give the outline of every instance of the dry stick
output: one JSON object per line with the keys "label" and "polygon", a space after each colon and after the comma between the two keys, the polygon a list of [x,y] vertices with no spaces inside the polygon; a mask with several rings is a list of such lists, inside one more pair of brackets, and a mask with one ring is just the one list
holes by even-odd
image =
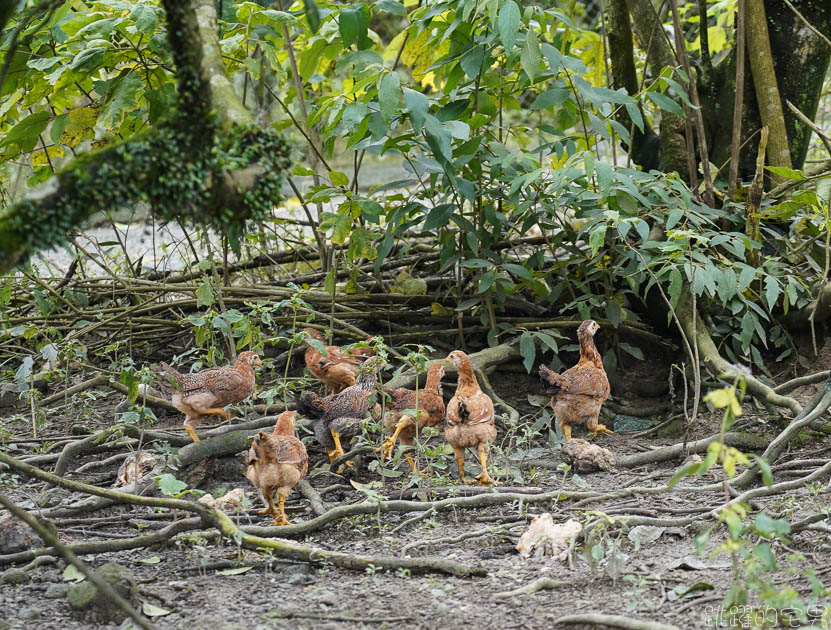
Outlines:
{"label": "dry stick", "polygon": [[[77,555],[108,553],[149,547],[166,542],[178,534],[197,529],[202,526],[202,518],[196,517],[176,521],[154,533],[137,536],[128,540],[121,539],[117,540],[78,543],[64,546]],[[55,552],[51,546],[38,549],[0,556],[0,566],[4,565],[30,561]]]}
{"label": "dry stick", "polygon": [[786,104],[791,111],[796,115],[798,119],[811,129],[823,143],[827,151],[831,154],[831,137],[827,134],[817,125],[812,121],[803,113],[790,101],[786,100]]}
{"label": "dry stick", "polygon": [[57,536],[28,513],[9,500],[5,495],[0,494],[0,504],[8,510],[11,514],[31,527],[42,539],[53,547],[67,562],[75,567],[88,578],[93,585],[108,599],[145,630],[154,630],[154,626],[144,618],[109,584],[99,578],[97,574],[88,567],[69,549],[58,541]]}
{"label": "dry stick", "polygon": [[[270,549],[276,556],[310,563],[321,562],[330,562],[338,567],[362,571],[371,565],[387,570],[408,569],[412,571],[437,572],[460,576],[483,576],[487,574],[485,568],[460,564],[454,561],[436,558],[401,559],[392,557],[356,555],[330,551],[294,543],[281,539],[271,539],[249,534],[237,527],[224,512],[195,502],[178,499],[139,496],[63,479],[22,462],[0,451],[0,461],[23,474],[75,491],[126,503],[176,509],[198,514],[205,523],[218,530],[219,534],[247,548],[258,550],[262,548]],[[282,533],[281,527],[276,529],[275,536]]]}
{"label": "dry stick", "polygon": [[635,619],[618,615],[612,615],[593,613],[562,616],[554,621],[554,625],[567,624],[583,624],[609,626],[626,630],[681,630],[677,626],[655,622]]}
{"label": "dry stick", "polygon": [[811,31],[826,42],[830,48],[831,46],[831,40],[810,23],[796,8],[789,0],[783,0],[784,2]]}
{"label": "dry stick", "polygon": [[728,197],[733,200],[736,190],[736,181],[738,177],[739,159],[741,136],[741,124],[744,95],[745,67],[745,0],[738,0],[736,32],[736,62],[735,93],[732,126],[732,132],[730,150],[730,165],[728,179]]}
{"label": "dry stick", "polygon": [[41,401],[42,405],[47,406],[66,397],[72,396],[76,393],[102,385],[107,384],[109,378],[104,374],[99,374],[94,377],[67,389],[49,396]]}
{"label": "dry stick", "polygon": [[530,594],[534,593],[540,590],[552,590],[564,587],[573,586],[573,582],[556,580],[546,577],[542,577],[522,587],[509,591],[492,594],[489,600],[493,601],[512,598],[519,595]]}
{"label": "dry stick", "polygon": [[516,526],[526,524],[525,520],[516,521],[489,527],[470,532],[465,532],[457,536],[444,537],[433,539],[422,539],[409,543],[401,548],[401,555],[405,554],[409,551],[424,546],[443,544],[454,544],[472,538],[496,534],[507,533],[509,529]]}

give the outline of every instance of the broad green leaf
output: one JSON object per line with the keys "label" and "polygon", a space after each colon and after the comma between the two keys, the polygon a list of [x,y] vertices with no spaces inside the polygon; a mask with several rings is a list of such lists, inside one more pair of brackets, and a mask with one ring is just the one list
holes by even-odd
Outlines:
{"label": "broad green leaf", "polygon": [[683,281],[681,271],[675,266],[670,272],[670,283],[668,289],[670,300],[673,306],[677,305],[683,288]]}
{"label": "broad green leaf", "polygon": [[594,228],[591,233],[589,239],[589,245],[593,256],[597,254],[600,248],[604,245],[607,225],[603,223]]}
{"label": "broad green leaf", "polygon": [[531,81],[533,82],[539,69],[541,58],[539,43],[533,30],[527,30],[525,45],[522,50],[520,62],[523,69],[526,73]]}
{"label": "broad green leaf", "polygon": [[536,350],[534,339],[531,333],[525,330],[520,337],[520,353],[523,358],[523,364],[529,374],[530,372],[535,360]]}
{"label": "broad green leaf", "polygon": [[757,531],[761,534],[767,537],[775,535],[784,535],[790,533],[790,525],[785,519],[775,519],[770,516],[766,512],[762,511],[757,514],[754,525]]}
{"label": "broad green leaf", "polygon": [[319,29],[321,20],[318,6],[315,0],[303,0],[304,6],[304,14],[305,14],[310,28],[313,33],[317,33]]}
{"label": "broad green leaf", "polygon": [[162,493],[166,495],[175,497],[179,495],[187,488],[187,484],[179,480],[173,475],[169,473],[164,473],[155,479]]}
{"label": "broad green leaf", "polygon": [[45,71],[52,67],[62,59],[59,57],[46,57],[44,58],[35,58],[31,59],[27,62],[27,66],[34,69],[41,71]]}
{"label": "broad green leaf", "polygon": [[519,28],[521,14],[518,6],[514,0],[509,0],[500,8],[498,16],[498,28],[500,40],[507,54],[511,52],[514,46],[517,36]]}
{"label": "broad green leaf", "polygon": [[748,266],[744,266],[739,276],[738,291],[741,292],[745,290],[751,283],[754,280],[756,271],[753,267]]}
{"label": "broad green leaf", "polygon": [[131,9],[130,18],[134,21],[138,31],[146,35],[151,35],[154,31],[160,19],[160,8],[151,4],[144,3],[137,4]]}
{"label": "broad green leaf", "polygon": [[375,4],[376,7],[381,10],[395,15],[406,16],[407,10],[403,4],[394,0],[378,0]]}
{"label": "broad green leaf", "polygon": [[112,17],[97,20],[85,26],[78,31],[76,35],[77,36],[87,40],[98,39],[106,39],[116,27],[126,20],[122,17]]}
{"label": "broad green leaf", "polygon": [[395,113],[401,93],[399,76],[394,72],[390,72],[385,75],[382,80],[378,92],[378,96],[380,111],[384,122],[389,125]]}
{"label": "broad green leaf", "polygon": [[211,306],[215,301],[216,297],[210,281],[207,277],[196,292],[197,304],[197,309],[206,306]]}
{"label": "broad green leaf", "polygon": [[6,135],[0,142],[0,147],[6,146],[10,144],[15,144],[19,146],[22,152],[28,152],[34,147],[38,140],[39,134],[44,131],[51,117],[50,111],[40,111],[30,115],[18,122]]}
{"label": "broad green leaf", "polygon": [[429,106],[429,100],[423,93],[404,87],[403,91],[405,98],[405,106],[408,112],[413,129],[415,133],[420,133],[423,127]]}
{"label": "broad green leaf", "polygon": [[663,110],[683,117],[683,109],[673,100],[664,94],[657,92],[646,92],[647,97],[651,100]]}
{"label": "broad green leaf", "polygon": [[674,474],[668,482],[668,489],[672,489],[683,477],[697,474],[702,466],[702,462],[693,462],[691,461],[681,466]]}
{"label": "broad green leaf", "polygon": [[479,46],[473,46],[460,58],[460,65],[467,76],[471,78],[476,78],[482,70],[482,65],[485,55],[483,47]]}
{"label": "broad green leaf", "polygon": [[69,66],[70,69],[80,73],[90,74],[101,65],[108,50],[106,47],[92,47],[80,51],[73,59]]}
{"label": "broad green leaf", "polygon": [[345,173],[338,171],[329,171],[329,177],[331,182],[334,186],[338,186],[345,187],[349,185],[349,177]]}
{"label": "broad green leaf", "polygon": [[131,72],[116,79],[112,84],[105,103],[98,118],[98,122],[105,127],[117,127],[122,121],[124,114],[136,110],[139,106],[139,97],[144,90],[145,84],[135,72]]}
{"label": "broad green leaf", "polygon": [[765,166],[764,169],[779,177],[799,181],[803,181],[807,179],[805,175],[800,171],[785,167],[769,166]]}
{"label": "broad green leaf", "polygon": [[556,74],[561,64],[562,59],[562,55],[559,50],[550,44],[544,42],[541,46],[541,51],[548,62],[549,68],[552,72]]}

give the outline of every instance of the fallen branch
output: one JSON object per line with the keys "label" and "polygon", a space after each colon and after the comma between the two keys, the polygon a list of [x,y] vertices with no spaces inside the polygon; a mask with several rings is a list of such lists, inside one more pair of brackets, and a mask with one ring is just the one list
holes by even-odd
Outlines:
{"label": "fallen branch", "polygon": [[779,385],[774,388],[774,391],[779,394],[785,394],[800,387],[824,381],[831,377],[831,370],[825,370],[813,374],[797,377]]}
{"label": "fallen branch", "polygon": [[[708,446],[719,439],[719,433],[687,444],[680,443],[636,454],[616,458],[615,464],[617,468],[633,468],[642,465],[674,460],[684,457],[692,453],[698,453],[706,451]],[[761,450],[769,444],[769,440],[763,436],[754,434],[732,432],[724,434],[725,445],[743,448]]]}
{"label": "fallen branch", "polygon": [[609,626],[626,630],[681,630],[677,626],[655,622],[638,620],[618,615],[612,615],[593,613],[583,614],[569,615],[558,618],[554,622],[555,625],[564,624],[584,624]]}
{"label": "fallen branch", "polygon": [[[485,568],[465,565],[441,558],[400,559],[392,557],[356,555],[325,550],[278,539],[270,539],[250,534],[236,526],[225,513],[200,503],[178,499],[137,496],[114,490],[101,488],[61,478],[24,463],[0,451],[0,461],[23,474],[74,491],[98,496],[125,503],[182,510],[199,515],[204,523],[217,529],[222,536],[235,541],[241,546],[257,550],[270,549],[276,556],[310,563],[329,562],[338,567],[362,571],[371,566],[387,570],[406,569],[417,572],[438,572],[460,576],[485,576]],[[282,535],[280,527],[272,535]]]}
{"label": "fallen branch", "polygon": [[46,542],[70,564],[80,571],[102,594],[145,630],[154,630],[154,626],[143,617],[108,583],[102,580],[68,548],[59,542],[55,534],[27,512],[15,504],[4,495],[0,493],[0,504],[14,516],[28,525]]}
{"label": "fallen branch", "polygon": [[495,534],[502,534],[507,533],[509,529],[518,525],[525,525],[527,521],[521,520],[489,527],[474,531],[466,532],[456,536],[417,540],[408,544],[401,548],[401,553],[404,554],[414,549],[425,546],[444,544],[454,544],[471,538],[475,538]]}
{"label": "fallen branch", "polygon": [[489,600],[493,601],[512,598],[519,595],[532,594],[541,590],[552,590],[564,587],[573,586],[573,582],[553,580],[547,577],[542,577],[522,587],[509,591],[492,594]]}

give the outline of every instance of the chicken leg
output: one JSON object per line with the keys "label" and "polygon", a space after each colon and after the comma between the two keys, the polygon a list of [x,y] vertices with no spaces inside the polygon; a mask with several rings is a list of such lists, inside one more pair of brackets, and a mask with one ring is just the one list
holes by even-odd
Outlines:
{"label": "chicken leg", "polygon": [[427,467],[421,470],[417,470],[416,465],[411,453],[404,453],[404,458],[405,458],[413,474],[425,475],[428,471]]}
{"label": "chicken leg", "polygon": [[285,511],[285,497],[284,497],[278,493],[278,497],[279,513],[273,512],[275,517],[272,521],[273,525],[280,526],[289,525],[290,523],[287,518]]}
{"label": "chicken leg", "polygon": [[482,470],[480,474],[475,477],[475,479],[479,480],[479,485],[500,485],[500,483],[491,478],[487,470],[487,461],[488,453],[485,445],[481,444],[478,446],[477,453]]}
{"label": "chicken leg", "polygon": [[592,432],[592,439],[595,439],[599,433],[608,434],[613,434],[613,431],[610,430],[602,424],[598,424],[598,419],[600,419],[596,416],[588,419],[586,425],[588,431]]}
{"label": "chicken leg", "polygon": [[264,509],[258,511],[259,514],[270,514],[276,516],[279,514],[273,500],[273,491],[270,491],[268,495],[263,494],[263,498],[267,505]]}
{"label": "chicken leg", "polygon": [[464,462],[465,464],[464,448],[458,448],[454,446],[454,454],[455,460],[457,464],[458,469],[459,483],[465,485],[469,485],[473,483],[472,481],[470,482],[466,481],[464,477]]}
{"label": "chicken leg", "polygon": [[396,442],[401,432],[407,424],[404,420],[403,420],[398,423],[394,432],[390,437],[385,440],[382,449],[382,461],[389,457],[391,458],[394,450]]}
{"label": "chicken leg", "polygon": [[184,423],[184,428],[194,442],[199,442],[200,440],[194,428],[195,423],[196,425],[197,419],[188,415]]}
{"label": "chicken leg", "polygon": [[561,427],[564,435],[565,441],[570,441],[571,439],[571,426],[568,425],[562,422],[561,423]]}
{"label": "chicken leg", "polygon": [[[340,434],[335,430],[330,428],[330,432],[332,436],[333,440],[335,444],[335,449],[329,453],[330,463],[335,459],[345,454],[340,441]],[[344,466],[348,468],[352,468],[356,465],[354,461],[344,461]]]}

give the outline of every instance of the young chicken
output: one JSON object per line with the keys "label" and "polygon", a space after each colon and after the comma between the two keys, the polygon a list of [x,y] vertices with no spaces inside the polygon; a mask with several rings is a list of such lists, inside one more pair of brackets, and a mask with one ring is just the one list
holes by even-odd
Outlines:
{"label": "young chicken", "polygon": [[[435,426],[444,418],[445,408],[441,388],[441,380],[444,375],[444,368],[439,364],[433,364],[428,371],[426,384],[424,388],[417,391],[403,388],[384,390],[392,399],[386,404],[384,422],[385,428],[393,433],[382,445],[382,460],[392,456],[396,442],[400,438],[401,443],[407,446],[413,445],[416,435],[425,427]],[[416,467],[411,454],[406,452],[405,457],[412,471],[416,473]],[[407,410],[417,410],[418,420],[413,413],[404,413]]]}
{"label": "young chicken", "polygon": [[[373,394],[377,391],[376,372],[384,366],[383,360],[376,356],[367,360],[361,368],[354,384],[340,392],[322,397],[311,391],[304,392],[297,401],[299,411],[309,417],[315,418],[314,427],[315,436],[326,449],[330,462],[344,454],[340,437],[353,437],[360,432],[362,420],[367,417],[374,401]],[[354,462],[347,462],[346,466],[353,466]]]}
{"label": "young chicken", "polygon": [[[292,489],[308,472],[308,458],[305,446],[294,434],[295,428],[295,411],[284,411],[278,418],[272,434],[260,431],[253,441],[249,451],[248,463],[245,474],[252,484],[260,490],[265,507],[260,513],[274,516],[273,525],[289,525],[285,510],[285,501]],[[276,490],[278,497],[279,513],[275,507],[273,498]]]}
{"label": "young chicken", "polygon": [[445,436],[448,443],[452,446],[459,473],[460,482],[466,484],[464,477],[465,448],[470,447],[476,449],[482,472],[474,478],[482,485],[499,484],[488,475],[487,467],[488,445],[496,438],[497,432],[494,419],[494,406],[490,397],[481,390],[474,374],[470,358],[463,351],[452,351],[446,359],[458,368],[458,383],[456,391],[447,406]]}
{"label": "young chicken", "polygon": [[254,352],[246,351],[239,354],[235,365],[231,367],[206,369],[192,374],[182,374],[164,362],[150,368],[159,375],[160,387],[172,395],[171,403],[185,415],[184,427],[194,442],[200,441],[193,427],[208,415],[217,415],[227,420],[231,416],[222,408],[230,404],[240,402],[252,394],[255,383],[255,376],[252,366],[263,366],[260,359]]}
{"label": "young chicken", "polygon": [[555,416],[559,420],[566,440],[571,440],[571,425],[586,421],[586,428],[596,437],[598,433],[613,433],[602,424],[598,424],[600,409],[610,393],[610,385],[602,363],[602,359],[594,344],[593,337],[600,326],[593,320],[585,320],[579,327],[577,333],[580,349],[579,361],[575,366],[560,374],[555,373],[544,365],[540,365],[539,374],[546,393],[552,395],[551,403]]}
{"label": "young chicken", "polygon": [[[350,386],[354,385],[359,369],[365,359],[374,354],[372,348],[355,348],[344,351],[338,346],[323,346],[325,353],[307,341],[307,347],[304,357],[307,368],[317,379],[326,384],[332,394],[337,393]],[[324,344],[323,334],[314,329],[306,328],[302,331],[320,344]]]}

